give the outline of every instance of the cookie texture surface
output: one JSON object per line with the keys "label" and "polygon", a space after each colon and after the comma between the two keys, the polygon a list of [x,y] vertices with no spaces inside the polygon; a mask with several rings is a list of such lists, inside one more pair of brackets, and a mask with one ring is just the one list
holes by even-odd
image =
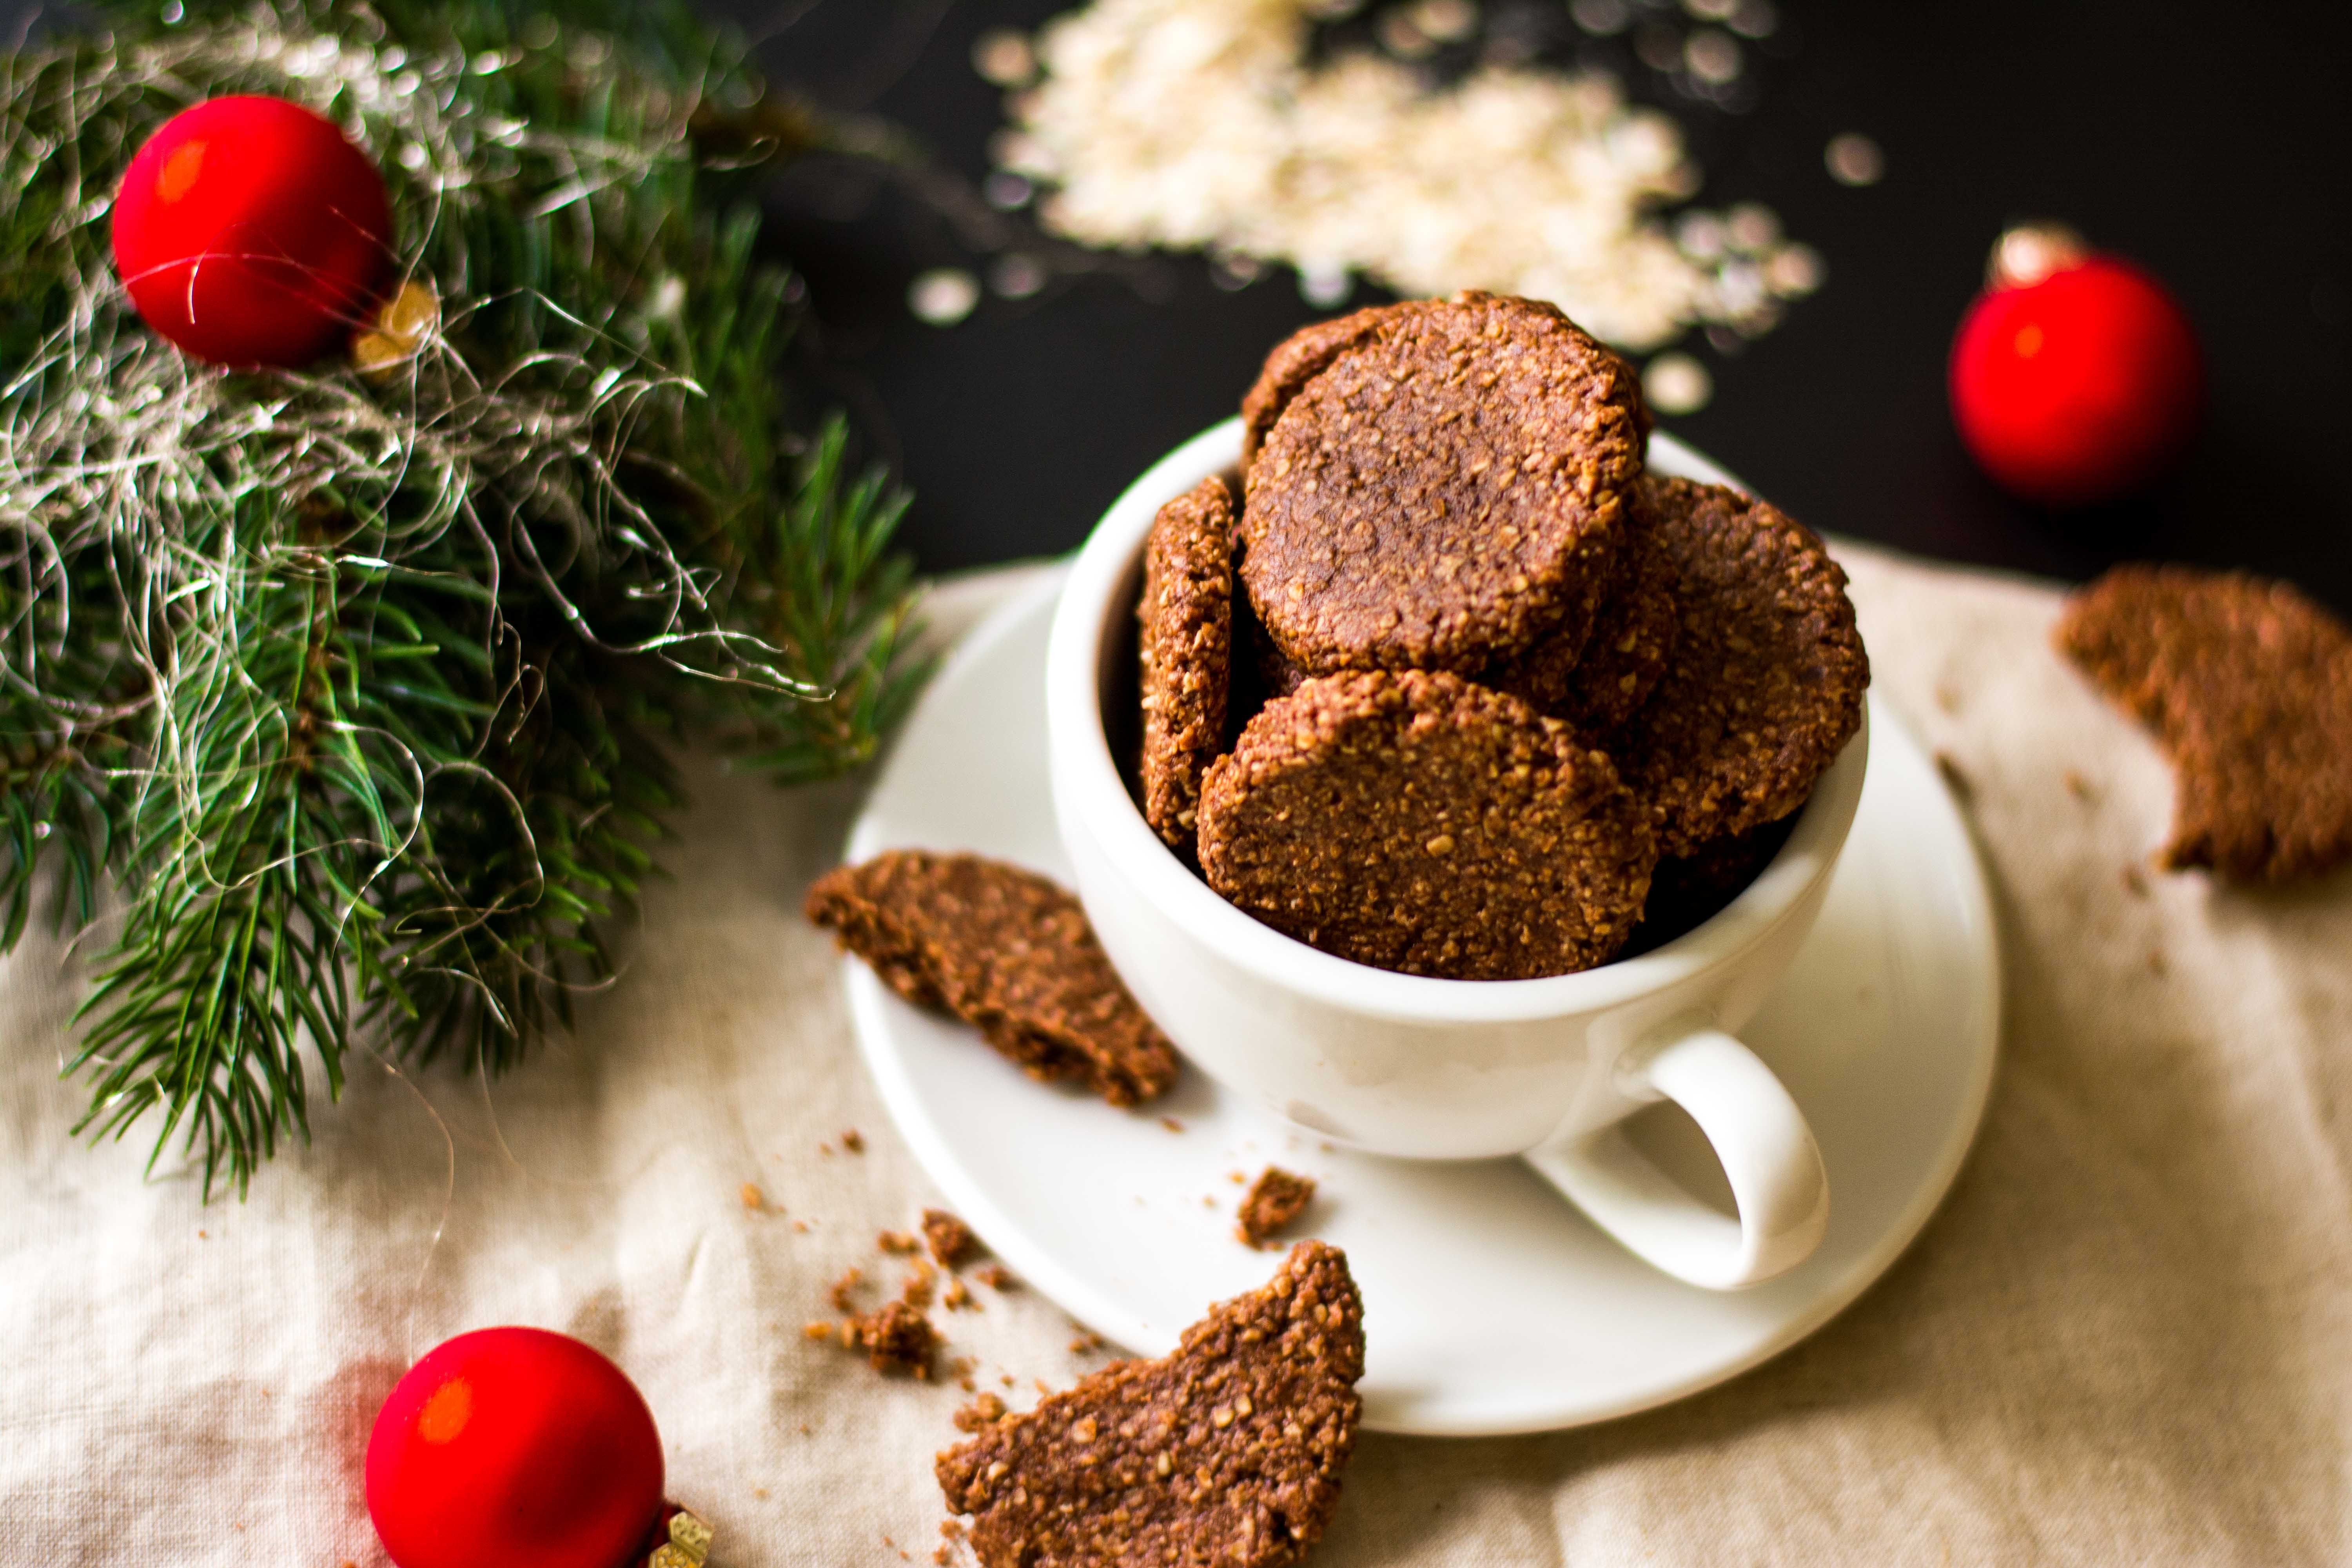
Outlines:
{"label": "cookie texture surface", "polygon": [[1236,1237],[1247,1245],[1259,1248],[1294,1221],[1312,1201],[1318,1186],[1313,1179],[1268,1164],[1250,1186],[1237,1212]]}
{"label": "cookie texture surface", "polygon": [[1626,493],[1641,466],[1643,447],[1633,381],[1625,364],[1546,304],[1472,294],[1391,312],[1337,354],[1286,403],[1249,466],[1240,574],[1261,620],[1286,658],[1311,674],[1354,668],[1444,668],[1472,675],[1557,633],[1599,601],[1594,587],[1612,582]]}
{"label": "cookie texture surface", "polygon": [[1131,1105],[1161,1094],[1175,1080],[1179,1060],[1171,1045],[1141,1010],[1113,970],[1074,895],[1033,871],[971,855],[896,849],[819,878],[804,906],[808,919],[832,930],[892,988],[917,1005],[946,1010],[975,1026],[991,1045],[1035,1078],[1079,1079],[1114,1105]]}
{"label": "cookie texture surface", "polygon": [[1489,674],[1488,683],[1521,696],[1539,710],[1597,739],[1612,734],[1645,704],[1669,662],[1680,626],[1672,559],[1638,524],[1640,509],[1634,509],[1635,528],[1626,542],[1626,563],[1619,584],[1591,622],[1590,635],[1572,643],[1553,637]]}
{"label": "cookie texture surface", "polygon": [[1300,1242],[1265,1287],[1215,1306],[1163,1361],[1118,1361],[1026,1412],[984,1422],[967,1442],[939,1456],[935,1472],[950,1510],[972,1516],[967,1538],[983,1568],[1269,1568],[1303,1559],[1329,1524],[1361,1411],[1355,1385],[1363,1373],[1362,1308],[1342,1253],[1322,1243]]}
{"label": "cookie texture surface", "polygon": [[1234,512],[1231,494],[1223,479],[1213,476],[1160,509],[1147,539],[1144,586],[1138,605],[1143,734],[1140,763],[1146,819],[1166,844],[1189,854],[1193,840],[1200,786],[1208,764],[1223,749],[1234,647],[1232,605]]}
{"label": "cookie texture surface", "polygon": [[2325,608],[2283,582],[2177,566],[2131,565],[2117,567],[2071,598],[2056,629],[2057,645],[2111,698],[2152,727],[2174,763],[2177,780],[2172,835],[2160,858],[2169,868],[2202,867],[2243,882],[2283,883],[2326,872],[2352,858],[2352,629]]}
{"label": "cookie texture surface", "polygon": [[1243,427],[1242,461],[1245,469],[1283,410],[1305,385],[1348,349],[1368,339],[1381,323],[1409,307],[1393,304],[1364,308],[1344,316],[1312,323],[1282,341],[1269,354],[1256,380],[1244,395],[1241,406]]}
{"label": "cookie texture surface", "polygon": [[1860,726],[1870,671],[1842,572],[1811,531],[1769,505],[1728,489],[1650,474],[1641,482],[1639,526],[1655,540],[1672,565],[1680,623],[1666,666],[1647,700],[1612,744],[1632,786],[1651,804],[1663,855],[1688,856],[1715,840],[1748,832],[1794,811]]}
{"label": "cookie texture surface", "polygon": [[1638,921],[1656,853],[1647,813],[1622,785],[1610,759],[1518,699],[1443,672],[1348,672],[1312,679],[1263,709],[1211,771],[1203,791],[1199,852],[1205,877],[1219,894],[1271,927],[1343,958],[1403,973],[1464,979],[1517,979],[1567,973],[1607,961]]}

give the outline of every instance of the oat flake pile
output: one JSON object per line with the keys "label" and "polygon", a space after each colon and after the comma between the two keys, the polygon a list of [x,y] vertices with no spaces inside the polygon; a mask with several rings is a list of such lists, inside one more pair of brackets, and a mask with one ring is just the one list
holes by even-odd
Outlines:
{"label": "oat flake pile", "polygon": [[1053,188],[1041,211],[1047,226],[1088,245],[1206,248],[1223,257],[1294,263],[1316,293],[1344,297],[1346,275],[1361,270],[1404,295],[1437,295],[1469,288],[1551,300],[1595,334],[1636,351],[1664,345],[1693,324],[1719,322],[1759,332],[1777,315],[1776,300],[1809,291],[1819,280],[1818,257],[1772,236],[1750,256],[1682,249],[1654,215],[1699,188],[1673,120],[1628,102],[1612,78],[1488,65],[1436,91],[1404,64],[1362,50],[1309,61],[1313,5],[1306,0],[1103,0],[1052,22],[1036,38],[1037,83],[1012,97],[997,157],[1009,171]]}

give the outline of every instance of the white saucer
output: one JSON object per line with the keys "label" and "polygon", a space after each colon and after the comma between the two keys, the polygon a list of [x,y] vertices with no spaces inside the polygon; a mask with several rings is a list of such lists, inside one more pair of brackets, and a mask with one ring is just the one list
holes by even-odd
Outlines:
{"label": "white saucer", "polygon": [[[1316,1177],[1319,1197],[1297,1227],[1344,1247],[1366,1302],[1365,1425],[1381,1431],[1480,1436],[1567,1427],[1651,1407],[1713,1385],[1793,1345],[1855,1299],[1916,1237],[1958,1172],[1989,1095],[1998,1035],[1998,966],[1989,900],[1969,834],[1935,767],[1896,720],[1874,703],[1869,783],[1823,914],[1780,989],[1742,1036],[1778,1072],[1811,1121],[1829,1171],[1832,1218],[1822,1250],[1794,1272],[1746,1293],[1718,1294],[1673,1281],[1621,1249],[1517,1161],[1428,1164],[1338,1152],[1224,1093],[1194,1068],[1167,1098],[1134,1113],[1028,1080],[961,1026],[908,1006],[853,959],[845,965],[859,1043],[898,1129],[953,1206],[1007,1263],[1076,1319],[1128,1351],[1160,1355],[1211,1302],[1263,1283],[1276,1260],[1234,1239],[1234,1171],[1253,1175],[1270,1160]],[[899,846],[972,849],[1069,879],[1046,786],[1042,668],[1058,572],[1002,608],[962,643],[910,718],[848,844],[852,859]],[[1676,1170],[1677,1128],[1660,1121],[1645,1142]],[[1690,1185],[1721,1184],[1701,1146]]]}

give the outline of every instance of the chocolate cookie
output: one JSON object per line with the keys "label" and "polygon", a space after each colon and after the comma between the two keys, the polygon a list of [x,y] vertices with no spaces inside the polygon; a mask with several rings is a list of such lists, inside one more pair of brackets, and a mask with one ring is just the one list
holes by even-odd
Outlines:
{"label": "chocolate cookie", "polygon": [[1350,1456],[1361,1405],[1354,1388],[1363,1371],[1362,1307],[1341,1252],[1311,1240],[1294,1247],[1268,1286],[1215,1306],[1163,1361],[1117,1361],[1026,1413],[973,1421],[977,1435],[937,1458],[936,1474],[950,1510],[972,1516],[968,1540],[983,1568],[1269,1568],[1297,1562],[1319,1541],[1337,1506],[1340,1472]]}
{"label": "chocolate cookie", "polygon": [[1811,531],[1769,505],[1727,489],[1650,474],[1642,481],[1638,514],[1672,564],[1681,624],[1670,658],[1650,698],[1613,741],[1612,750],[1633,788],[1652,805],[1662,855],[1687,856],[1712,841],[1745,832],[1794,811],[1858,729],[1870,673],[1842,572]]}
{"label": "chocolate cookie", "polygon": [[1227,703],[1233,671],[1234,506],[1225,481],[1213,476],[1160,509],[1148,536],[1144,585],[1139,605],[1143,740],[1139,757],[1146,818],[1165,843],[1190,854],[1202,774],[1225,742]]}
{"label": "chocolate cookie", "polygon": [[1240,574],[1262,622],[1286,657],[1309,673],[1370,668],[1447,668],[1472,674],[1571,627],[1612,579],[1626,495],[1643,458],[1633,379],[1623,363],[1547,305],[1470,293],[1385,314],[1302,386],[1282,409],[1249,468]]}
{"label": "chocolate cookie", "polygon": [[990,1044],[1038,1079],[1079,1079],[1114,1105],[1130,1105],[1156,1097],[1173,1083],[1179,1060],[1171,1045],[1139,1007],[1108,962],[1076,898],[1045,878],[1020,868],[971,855],[895,849],[820,877],[807,896],[806,918],[837,932],[842,946],[865,959],[893,989],[918,1005],[947,1010],[977,1026]]}
{"label": "chocolate cookie", "polygon": [[1318,677],[1262,710],[1203,784],[1199,847],[1204,876],[1220,895],[1274,928],[1341,957],[1394,971],[1465,979],[1512,979],[1568,973],[1607,961],[1638,921],[1656,851],[1646,816],[1604,754],[1586,749],[1564,724],[1538,716],[1520,700],[1442,672],[1380,671]]}
{"label": "chocolate cookie", "polygon": [[2072,597],[2055,632],[2058,646],[2110,697],[2152,726],[2173,760],[2178,784],[2171,840],[2161,853],[2168,868],[2206,867],[2239,881],[2284,882],[2328,871],[2352,858],[2352,629],[2284,582],[2174,566],[2128,565],[2116,568]]}
{"label": "chocolate cookie", "polygon": [[1538,709],[1595,738],[1610,735],[1643,705],[1667,666],[1680,626],[1671,559],[1640,524],[1640,508],[1630,514],[1635,525],[1625,543],[1626,566],[1620,583],[1591,623],[1589,637],[1548,637],[1524,655],[1489,672],[1486,682],[1524,698]]}

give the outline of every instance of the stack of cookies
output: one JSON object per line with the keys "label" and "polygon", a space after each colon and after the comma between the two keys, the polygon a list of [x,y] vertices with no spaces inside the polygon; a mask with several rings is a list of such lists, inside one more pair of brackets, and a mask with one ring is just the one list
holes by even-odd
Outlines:
{"label": "stack of cookies", "polygon": [[1148,544],[1141,616],[1142,805],[1153,829],[1223,897],[1268,925],[1336,955],[1397,972],[1463,979],[1518,979],[1573,972],[1608,962],[1643,925],[1743,886],[1859,725],[1868,668],[1841,571],[1802,525],[1745,494],[1644,472],[1647,419],[1632,368],[1543,302],[1469,294],[1371,309],[1304,330],[1276,349],[1245,400],[1242,482],[1213,478],[1160,510]]}

